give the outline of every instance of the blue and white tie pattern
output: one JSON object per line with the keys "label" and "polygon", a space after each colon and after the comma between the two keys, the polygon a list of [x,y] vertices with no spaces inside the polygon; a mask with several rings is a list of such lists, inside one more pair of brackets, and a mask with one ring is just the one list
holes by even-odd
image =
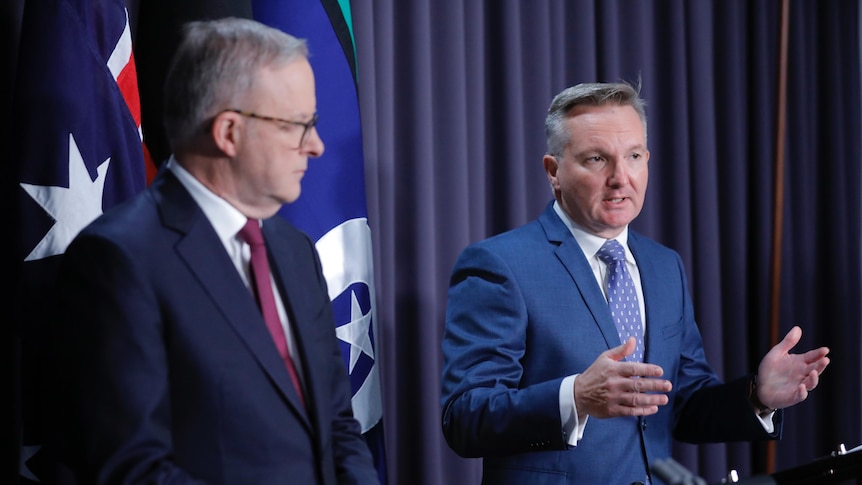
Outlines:
{"label": "blue and white tie pattern", "polygon": [[634,284],[625,262],[625,252],[623,247],[617,240],[611,239],[606,241],[597,254],[600,259],[608,265],[608,283],[607,294],[609,307],[616,326],[621,344],[627,341],[629,337],[635,337],[637,344],[634,352],[625,358],[628,361],[643,362],[644,351],[643,326],[637,294]]}

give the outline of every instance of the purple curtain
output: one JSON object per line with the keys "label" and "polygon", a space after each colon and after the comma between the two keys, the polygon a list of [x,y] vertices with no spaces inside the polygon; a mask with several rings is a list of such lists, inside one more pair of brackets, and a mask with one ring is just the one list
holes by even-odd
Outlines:
{"label": "purple curtain", "polygon": [[[586,81],[641,80],[648,105],[651,178],[647,202],[634,228],[678,250],[685,260],[708,357],[719,374],[728,379],[753,371],[769,347],[772,274],[780,274],[780,337],[794,324],[804,328],[800,351],[827,344],[832,350],[832,364],[807,402],[786,411],[784,438],[774,447],[775,471],[792,468],[862,441],[860,385],[860,189],[860,79],[858,1],[791,1],[784,174],[775,174],[781,4],[780,0],[707,2],[612,0],[531,1],[353,0],[353,6],[365,148],[369,211],[372,220],[382,343],[383,390],[391,480],[406,484],[477,484],[481,478],[479,459],[461,459],[449,450],[440,431],[439,378],[448,275],[456,256],[467,244],[535,218],[552,196],[542,168],[544,113],[553,95],[568,85]],[[743,478],[766,472],[767,446],[760,444],[676,445],[675,459],[713,484],[734,470]],[[772,265],[776,178],[784,183],[780,273]]]}

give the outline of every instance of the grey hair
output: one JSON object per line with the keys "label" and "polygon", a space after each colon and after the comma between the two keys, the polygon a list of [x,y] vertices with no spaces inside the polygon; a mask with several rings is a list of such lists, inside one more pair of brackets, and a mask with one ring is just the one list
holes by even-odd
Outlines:
{"label": "grey hair", "polygon": [[252,20],[232,17],[215,20],[194,21],[183,25],[182,40],[171,62],[164,85],[164,125],[172,150],[186,145],[207,128],[213,117],[225,109],[237,107],[232,105],[251,90],[261,70],[268,67],[277,68],[309,55],[306,41]]}
{"label": "grey hair", "polygon": [[644,136],[646,141],[647,131],[646,102],[640,96],[640,84],[635,85],[625,82],[617,83],[581,83],[567,88],[555,96],[548,110],[545,122],[545,129],[547,144],[547,154],[557,157],[561,156],[570,139],[570,133],[565,128],[565,122],[568,113],[573,107],[582,105],[593,106],[611,105],[630,106],[634,108],[640,118],[644,128]]}

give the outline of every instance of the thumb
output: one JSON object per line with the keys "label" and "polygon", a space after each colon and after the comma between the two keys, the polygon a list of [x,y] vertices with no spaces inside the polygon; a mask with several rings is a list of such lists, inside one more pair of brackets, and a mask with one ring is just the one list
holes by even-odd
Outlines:
{"label": "thumb", "polygon": [[790,350],[798,344],[800,340],[802,335],[802,329],[798,326],[793,326],[788,332],[782,340],[773,349],[783,354],[786,354],[790,352]]}
{"label": "thumb", "polygon": [[606,357],[616,361],[621,361],[627,356],[633,353],[636,347],[636,341],[634,337],[629,337],[625,342],[618,346],[610,349],[604,352],[604,354]]}

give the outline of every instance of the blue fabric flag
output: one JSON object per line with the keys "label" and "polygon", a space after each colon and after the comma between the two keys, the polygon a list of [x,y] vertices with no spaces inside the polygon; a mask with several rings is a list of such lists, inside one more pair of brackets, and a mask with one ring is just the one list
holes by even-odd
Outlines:
{"label": "blue fabric flag", "polygon": [[376,306],[373,276],[371,233],[368,223],[365,192],[364,163],[349,3],[332,0],[252,0],[253,18],[308,41],[317,89],[318,130],[326,146],[323,157],[311,161],[302,183],[302,194],[297,201],[284,207],[280,213],[314,239],[321,258],[334,310],[338,335],[353,389],[352,405],[375,460],[381,483],[387,483],[383,428],[383,419],[375,325]]}
{"label": "blue fabric flag", "polygon": [[[59,257],[81,229],[104,211],[144,189],[146,185],[146,172],[140,132],[140,114],[135,67],[127,11],[122,0],[40,0],[25,3],[21,32],[16,83],[13,96],[12,159],[17,168],[16,218],[16,269],[20,276],[17,291],[16,331],[21,339],[22,424],[24,436],[23,461],[41,447],[50,431],[43,355],[52,296],[51,291]],[[22,474],[32,479],[37,473],[22,463]]]}

